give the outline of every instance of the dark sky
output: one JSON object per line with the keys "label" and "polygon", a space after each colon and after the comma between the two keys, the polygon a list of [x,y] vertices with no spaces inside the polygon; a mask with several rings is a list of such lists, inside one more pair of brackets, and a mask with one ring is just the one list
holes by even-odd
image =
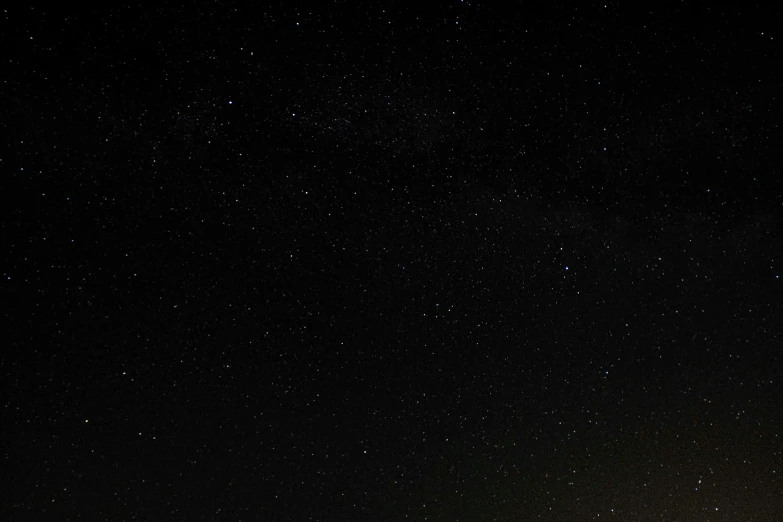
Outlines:
{"label": "dark sky", "polygon": [[200,1],[183,6],[19,7],[2,12],[2,168],[2,291],[7,338],[2,355],[3,520],[580,521],[783,521],[783,290],[783,216],[780,10],[742,1],[727,9],[707,2],[535,4],[454,0],[450,2],[278,3],[272,6]]}

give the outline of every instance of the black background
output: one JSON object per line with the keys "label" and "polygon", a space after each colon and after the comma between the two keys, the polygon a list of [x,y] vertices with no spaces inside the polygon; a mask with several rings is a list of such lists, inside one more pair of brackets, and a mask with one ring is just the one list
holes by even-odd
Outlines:
{"label": "black background", "polygon": [[19,520],[775,520],[783,517],[781,415],[781,232],[780,11],[746,2],[728,9],[705,2],[663,2],[633,8],[612,3],[502,7],[496,2],[456,1],[256,5],[204,1],[185,6],[9,9],[4,12],[1,127],[9,146],[2,154],[3,300],[8,334],[2,356],[3,519]]}

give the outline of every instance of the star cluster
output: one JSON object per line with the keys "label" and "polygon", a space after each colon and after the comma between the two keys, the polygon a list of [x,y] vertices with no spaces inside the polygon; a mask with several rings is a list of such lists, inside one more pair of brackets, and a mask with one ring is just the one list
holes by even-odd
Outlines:
{"label": "star cluster", "polygon": [[2,124],[11,146],[3,154],[3,289],[8,336],[3,355],[3,518],[9,520],[703,520],[777,520],[783,516],[781,384],[781,214],[778,13],[756,8],[667,3],[645,8],[606,4],[504,8],[495,3],[456,1],[436,5],[312,6],[198,2],[192,6],[101,6],[92,11],[31,7],[2,13],[7,43]]}

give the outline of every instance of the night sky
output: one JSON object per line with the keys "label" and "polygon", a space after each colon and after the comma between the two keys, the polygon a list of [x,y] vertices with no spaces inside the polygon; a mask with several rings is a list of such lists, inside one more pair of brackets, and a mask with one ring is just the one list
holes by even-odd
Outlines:
{"label": "night sky", "polygon": [[781,10],[742,1],[727,9],[711,2],[535,4],[453,0],[449,2],[340,2],[259,4],[199,1],[184,4],[24,7],[3,10],[0,127],[6,146],[0,151],[3,313],[6,321],[2,355],[2,519],[12,521],[264,521],[528,521],[783,521],[783,108]]}

